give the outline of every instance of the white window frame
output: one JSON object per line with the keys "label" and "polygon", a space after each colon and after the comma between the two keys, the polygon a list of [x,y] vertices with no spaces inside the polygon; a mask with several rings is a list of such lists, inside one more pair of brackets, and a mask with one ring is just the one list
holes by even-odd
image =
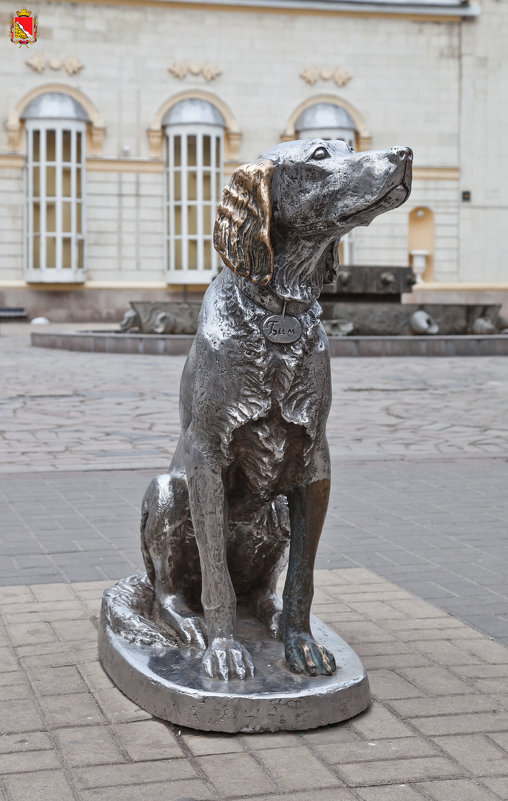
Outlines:
{"label": "white window frame", "polygon": [[[25,175],[25,281],[40,283],[83,283],[86,278],[86,230],[86,122],[79,120],[39,119],[29,119],[25,122],[27,151]],[[39,267],[34,267],[34,239],[37,234],[34,230],[34,202],[39,202]],[[46,170],[48,166],[55,166],[55,195],[48,196],[46,190]],[[55,161],[47,162],[46,144],[48,131],[55,131]],[[47,202],[55,203],[55,232],[47,232],[46,227]],[[51,236],[55,237],[55,265],[49,266],[46,261],[46,240]],[[63,131],[71,131],[70,161],[63,162]],[[63,267],[63,238],[71,240],[71,267]],[[63,231],[63,202],[70,203],[71,231]],[[70,195],[63,197],[63,167],[70,167]],[[34,162],[34,132],[39,132],[39,162]],[[37,165],[39,169],[39,195],[34,198],[34,169]],[[81,195],[77,196],[77,169],[81,168]],[[77,144],[77,134],[81,134],[81,157],[78,163]],[[78,218],[81,214],[81,232],[78,233]],[[78,244],[81,240],[82,257],[80,261]]]}
{"label": "white window frame", "polygon": [[[221,125],[189,123],[167,125],[165,129],[165,178],[164,182],[165,222],[165,261],[167,272],[167,281],[171,284],[208,284],[216,273],[221,261],[213,246],[213,225],[217,207],[221,196],[223,180],[224,129]],[[189,168],[187,161],[187,136],[196,136],[196,165]],[[189,169],[196,170],[197,196],[196,200],[189,200],[187,174]],[[196,235],[189,236],[187,223],[189,207],[195,205],[197,209],[197,228]],[[203,139],[206,135],[211,137],[211,162],[210,167],[203,165]],[[197,268],[190,268],[188,244],[191,239],[197,241]],[[211,200],[203,200],[203,185],[204,170],[210,169]],[[181,164],[177,167],[171,162],[174,151],[174,140],[175,136],[180,136],[181,148],[180,158]],[[174,180],[176,171],[180,171],[181,199],[175,201]],[[181,206],[181,232],[175,235],[175,206]],[[204,242],[210,242],[211,254],[211,264],[209,268],[204,265]],[[205,234],[203,228],[204,214],[208,212],[211,216],[210,234]],[[181,266],[177,264],[175,243],[181,240]],[[220,160],[216,161],[216,138],[220,140]]]}

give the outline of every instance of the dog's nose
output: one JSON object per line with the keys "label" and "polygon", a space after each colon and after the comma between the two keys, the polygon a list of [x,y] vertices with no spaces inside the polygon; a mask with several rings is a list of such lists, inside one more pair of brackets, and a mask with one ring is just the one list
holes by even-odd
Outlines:
{"label": "dog's nose", "polygon": [[413,157],[413,151],[408,147],[397,146],[390,149],[390,158],[394,163],[408,161],[412,161]]}

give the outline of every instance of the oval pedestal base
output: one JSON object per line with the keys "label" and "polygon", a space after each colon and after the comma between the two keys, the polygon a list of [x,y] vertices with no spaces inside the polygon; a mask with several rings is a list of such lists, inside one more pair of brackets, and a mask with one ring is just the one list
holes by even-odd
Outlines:
{"label": "oval pedestal base", "polygon": [[292,673],[285,663],[282,642],[269,638],[265,629],[258,621],[239,610],[237,616],[237,636],[252,654],[256,671],[254,678],[246,680],[217,681],[206,677],[201,670],[202,650],[180,646],[157,628],[150,620],[151,589],[144,576],[135,576],[118,583],[104,593],[99,634],[99,653],[102,665],[113,681],[124,694],[152,715],[179,725],[205,731],[232,732],[254,732],[309,729],[346,720],[365,710],[370,705],[370,692],[366,672],[356,653],[334,631],[312,615],[311,624],[314,637],[334,653],[338,669],[332,676],[308,677]]}

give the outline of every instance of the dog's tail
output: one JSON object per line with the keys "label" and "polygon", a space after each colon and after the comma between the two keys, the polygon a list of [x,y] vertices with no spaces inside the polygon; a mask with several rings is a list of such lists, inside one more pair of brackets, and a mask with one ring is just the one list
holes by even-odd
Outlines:
{"label": "dog's tail", "polygon": [[141,542],[141,551],[148,578],[151,584],[154,585],[155,581],[155,569],[145,538],[145,531],[149,514],[149,508],[146,496],[142,503],[140,528]]}

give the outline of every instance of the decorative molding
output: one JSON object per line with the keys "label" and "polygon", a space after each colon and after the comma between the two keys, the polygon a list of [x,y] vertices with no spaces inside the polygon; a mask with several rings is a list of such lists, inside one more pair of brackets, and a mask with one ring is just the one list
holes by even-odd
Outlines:
{"label": "decorative molding", "polygon": [[208,62],[202,65],[195,62],[188,64],[185,62],[175,62],[168,70],[173,76],[181,80],[185,79],[189,74],[195,77],[201,74],[205,79],[208,82],[215,80],[221,74],[221,70],[215,65]]}
{"label": "decorative molding", "polygon": [[52,92],[59,92],[71,96],[81,104],[87,113],[90,121],[87,125],[89,152],[90,156],[102,156],[102,144],[105,132],[104,123],[95,106],[85,94],[72,86],[56,83],[49,83],[38,86],[30,91],[8,112],[7,121],[5,125],[8,138],[8,145],[11,152],[23,154],[23,136],[24,124],[21,116],[24,110],[31,101],[40,95]]}
{"label": "decorative molding", "polygon": [[345,69],[340,67],[335,69],[327,67],[319,69],[314,66],[306,67],[300,74],[300,76],[307,84],[312,85],[316,84],[318,80],[327,81],[333,80],[334,83],[339,87],[345,86],[352,78],[352,75]]}
{"label": "decorative molding", "polygon": [[323,93],[308,98],[297,106],[291,114],[284,131],[281,135],[281,141],[291,141],[296,139],[295,123],[301,113],[308,108],[318,103],[330,103],[342,107],[347,110],[355,122],[356,132],[356,149],[359,151],[366,151],[370,149],[371,145],[371,135],[363,117],[355,106],[351,102],[346,99],[336,95]]}
{"label": "decorative molding", "polygon": [[126,159],[96,158],[90,158],[86,160],[86,168],[88,172],[103,172],[126,173],[146,173],[155,174],[163,173],[164,167],[162,160]]}
{"label": "decorative molding", "polygon": [[0,168],[15,169],[23,169],[25,164],[25,160],[24,156],[18,155],[0,154]]}
{"label": "decorative molding", "polygon": [[189,99],[202,99],[214,105],[221,113],[226,123],[225,132],[225,142],[224,163],[236,162],[238,158],[242,135],[237,121],[229,107],[220,97],[207,91],[199,89],[189,89],[175,94],[160,106],[147,131],[150,158],[162,159],[163,143],[162,118],[175,105],[182,100]]}
{"label": "decorative molding", "polygon": [[460,168],[456,167],[433,167],[413,166],[413,179],[418,180],[451,180],[458,181],[460,178]]}
{"label": "decorative molding", "polygon": [[46,59],[42,54],[38,53],[24,62],[35,71],[39,73],[43,73],[48,66],[52,71],[57,71],[63,68],[67,73],[70,76],[77,74],[84,66],[76,57],[71,55],[62,60],[61,58],[54,56]]}

